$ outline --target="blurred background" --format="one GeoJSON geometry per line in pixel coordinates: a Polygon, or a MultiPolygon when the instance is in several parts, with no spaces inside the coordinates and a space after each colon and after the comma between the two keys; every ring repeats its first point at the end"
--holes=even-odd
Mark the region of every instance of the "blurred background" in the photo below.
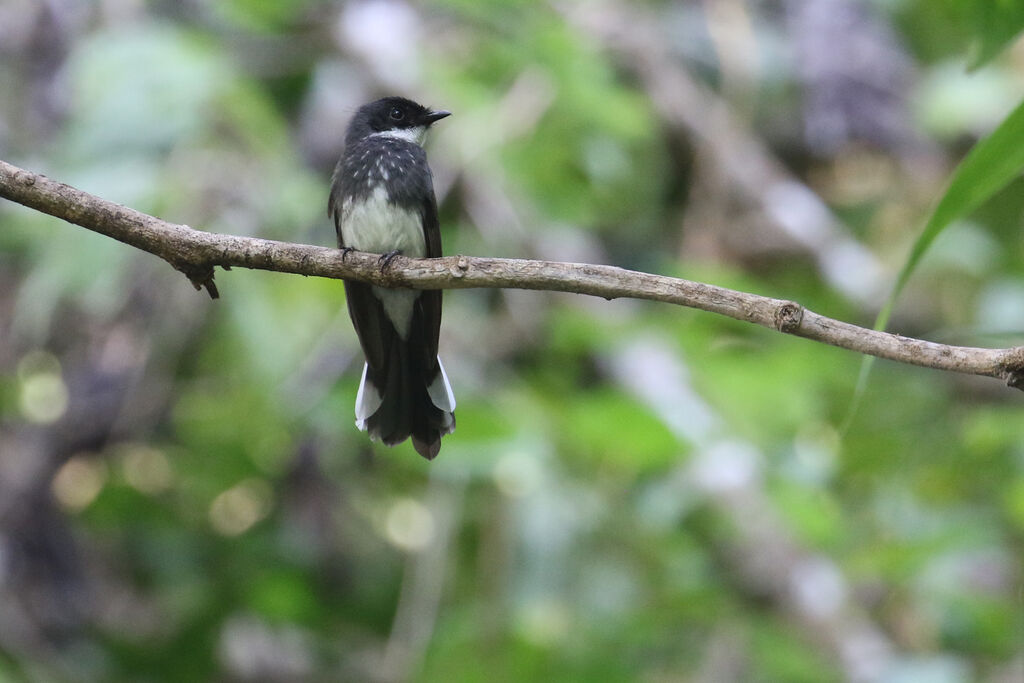
{"type": "MultiPolygon", "coordinates": [[[[996,381],[878,362],[859,409],[846,426],[861,360],[856,354],[680,307],[537,292],[448,291],[440,347],[458,399],[458,427],[435,462],[372,444],[354,426],[353,404],[362,363],[340,282],[245,270],[217,274],[222,299],[212,301],[159,259],[8,202],[0,203],[0,681],[772,681],[1011,682],[1024,678],[1024,397],[996,381]]],[[[206,230],[334,246],[325,198],[348,118],[362,102],[397,93],[455,113],[436,127],[428,144],[448,253],[607,263],[796,300],[823,314],[869,327],[954,166],[1024,95],[1024,44],[999,49],[1010,24],[986,21],[982,0],[710,0],[683,2],[120,0],[1,0],[0,5],[0,158],[162,218],[206,230]]],[[[1024,183],[1017,181],[939,239],[899,302],[890,329],[948,344],[1019,345],[1024,334],[1024,183]]]]}

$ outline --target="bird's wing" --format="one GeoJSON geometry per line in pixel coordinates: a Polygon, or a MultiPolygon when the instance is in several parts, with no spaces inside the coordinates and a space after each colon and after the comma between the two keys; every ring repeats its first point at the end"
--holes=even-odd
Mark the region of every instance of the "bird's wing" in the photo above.
{"type": "MultiPolygon", "coordinates": [[[[442,312],[442,290],[425,290],[418,300],[418,306],[421,310],[424,332],[423,357],[424,367],[432,369],[436,366],[437,360],[439,334],[442,312]]],[[[441,235],[435,196],[431,186],[424,199],[421,210],[422,225],[424,233],[427,258],[436,258],[442,256],[441,235]]]]}

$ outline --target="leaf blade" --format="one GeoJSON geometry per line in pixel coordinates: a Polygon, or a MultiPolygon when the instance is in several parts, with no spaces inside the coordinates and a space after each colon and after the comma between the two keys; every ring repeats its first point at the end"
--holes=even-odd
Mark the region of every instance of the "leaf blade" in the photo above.
{"type": "MultiPolygon", "coordinates": [[[[874,329],[883,331],[887,326],[897,299],[924,256],[939,235],[952,224],[968,215],[1018,176],[1024,169],[1024,99],[988,137],[978,142],[956,168],[946,190],[929,217],[898,274],[894,286],[875,320],[874,329]]],[[[849,412],[842,428],[844,432],[855,416],[866,387],[875,358],[867,355],[863,361],[849,412]]]]}

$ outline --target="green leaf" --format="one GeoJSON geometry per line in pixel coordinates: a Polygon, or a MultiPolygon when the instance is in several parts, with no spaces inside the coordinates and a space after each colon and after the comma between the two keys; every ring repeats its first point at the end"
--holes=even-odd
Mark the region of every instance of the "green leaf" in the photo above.
{"type": "Polygon", "coordinates": [[[972,11],[974,18],[976,37],[971,49],[969,67],[972,71],[985,64],[998,54],[1024,30],[1024,4],[1018,0],[979,0],[973,3],[972,11]]]}
{"type": "MultiPolygon", "coordinates": [[[[874,329],[883,330],[887,325],[896,301],[926,252],[937,238],[948,226],[972,212],[1018,176],[1024,168],[1024,100],[1006,118],[993,133],[976,145],[956,169],[949,185],[914,244],[898,275],[895,285],[875,321],[874,329]]],[[[855,414],[874,363],[874,357],[868,356],[863,361],[852,405],[843,432],[855,414]]]]}
{"type": "Polygon", "coordinates": [[[894,303],[926,252],[937,237],[951,224],[972,212],[1019,175],[1024,166],[1024,101],[1022,101],[989,137],[979,142],[957,168],[948,187],[913,246],[910,254],[900,271],[894,288],[876,321],[875,329],[883,329],[887,323],[894,303]]]}

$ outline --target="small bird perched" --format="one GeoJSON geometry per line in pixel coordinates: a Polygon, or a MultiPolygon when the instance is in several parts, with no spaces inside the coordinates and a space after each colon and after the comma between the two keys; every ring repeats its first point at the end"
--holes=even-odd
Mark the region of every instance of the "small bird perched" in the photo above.
{"type": "MultiPolygon", "coordinates": [[[[440,231],[431,173],[422,144],[430,125],[450,115],[450,111],[435,111],[402,97],[387,97],[362,106],[353,117],[346,132],[344,151],[333,174],[328,211],[335,224],[340,249],[384,254],[379,261],[384,269],[397,254],[413,257],[440,257],[442,253],[440,231]]],[[[417,452],[429,460],[439,453],[441,437],[455,430],[455,401],[449,381],[437,353],[443,294],[440,290],[389,289],[360,282],[344,281],[348,309],[366,360],[356,399],[356,426],[391,447],[410,437],[417,452]]]]}

